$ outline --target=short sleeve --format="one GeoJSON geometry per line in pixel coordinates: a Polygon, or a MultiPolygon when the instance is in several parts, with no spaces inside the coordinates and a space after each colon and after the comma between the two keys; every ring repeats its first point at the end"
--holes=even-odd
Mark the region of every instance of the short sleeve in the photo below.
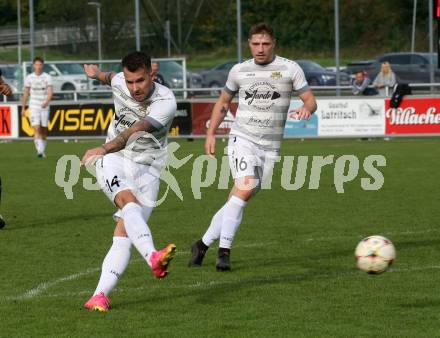
{"type": "Polygon", "coordinates": [[[304,92],[310,89],[306,80],[305,75],[302,69],[299,65],[295,64],[292,79],[293,90],[298,91],[296,92],[300,93],[304,92]]]}
{"type": "Polygon", "coordinates": [[[53,86],[52,76],[48,74],[47,75],[47,86],[53,86]]]}
{"type": "Polygon", "coordinates": [[[158,100],[154,102],[150,105],[150,111],[149,115],[147,115],[145,119],[151,123],[157,130],[163,127],[168,125],[174,118],[177,107],[176,101],[173,99],[166,99],[164,100],[158,100]]]}
{"type": "Polygon", "coordinates": [[[225,89],[229,94],[233,95],[237,93],[239,89],[238,79],[237,74],[238,76],[238,64],[234,66],[233,66],[230,71],[226,82],[225,89]]]}
{"type": "Polygon", "coordinates": [[[122,85],[123,82],[125,82],[124,77],[122,72],[120,72],[118,73],[112,77],[110,84],[111,87],[113,87],[118,84],[122,85]]]}

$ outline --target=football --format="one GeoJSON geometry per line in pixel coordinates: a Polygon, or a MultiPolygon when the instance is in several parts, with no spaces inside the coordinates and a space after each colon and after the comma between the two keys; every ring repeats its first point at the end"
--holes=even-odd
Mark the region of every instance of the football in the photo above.
{"type": "Polygon", "coordinates": [[[357,267],[361,270],[371,274],[379,274],[386,271],[390,265],[395,261],[396,254],[395,248],[391,241],[383,236],[374,235],[365,238],[359,242],[355,250],[355,255],[357,263],[357,267]]]}

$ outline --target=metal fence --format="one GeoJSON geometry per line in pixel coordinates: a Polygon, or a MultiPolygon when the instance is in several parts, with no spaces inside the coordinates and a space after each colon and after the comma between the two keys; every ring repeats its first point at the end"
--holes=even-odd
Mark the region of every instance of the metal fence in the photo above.
{"type": "MultiPolygon", "coordinates": [[[[112,99],[112,92],[110,87],[106,86],[108,88],[100,88],[102,89],[74,91],[72,90],[60,91],[55,91],[54,94],[53,101],[65,101],[67,100],[76,102],[81,101],[91,101],[101,99],[112,99]]],[[[222,87],[202,88],[187,88],[184,80],[184,88],[171,88],[177,98],[189,99],[210,98],[216,99],[218,97],[211,94],[216,91],[220,92],[223,88],[222,87]]],[[[352,92],[352,86],[312,86],[310,87],[316,96],[325,97],[343,97],[354,96],[352,92]]],[[[409,84],[414,95],[421,96],[440,96],[440,83],[415,83],[413,84],[409,84]]],[[[4,102],[19,102],[22,94],[21,92],[17,92],[10,98],[3,96],[0,101],[4,102]]],[[[380,98],[387,97],[391,98],[391,87],[386,96],[374,95],[368,97],[375,98],[380,98]]],[[[358,97],[367,97],[365,96],[359,95],[358,97]]]]}

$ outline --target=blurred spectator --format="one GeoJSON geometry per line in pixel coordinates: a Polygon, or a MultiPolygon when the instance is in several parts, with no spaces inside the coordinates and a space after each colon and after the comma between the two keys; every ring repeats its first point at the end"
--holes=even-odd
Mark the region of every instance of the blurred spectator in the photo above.
{"type": "Polygon", "coordinates": [[[11,96],[12,94],[12,90],[9,85],[5,83],[3,79],[1,69],[0,72],[0,95],[11,96]]]}
{"type": "Polygon", "coordinates": [[[374,88],[368,87],[371,83],[371,81],[366,74],[367,73],[363,71],[359,71],[355,73],[355,77],[352,82],[352,91],[354,95],[377,95],[378,93],[376,89],[374,88]]]}
{"type": "Polygon", "coordinates": [[[159,68],[159,64],[155,62],[152,62],[151,67],[151,69],[153,81],[160,84],[168,87],[162,75],[158,73],[159,68]]]}
{"type": "Polygon", "coordinates": [[[392,70],[390,65],[389,62],[383,62],[381,65],[381,70],[376,77],[373,83],[373,86],[379,90],[379,94],[382,96],[388,96],[390,87],[393,87],[396,83],[396,78],[395,74],[392,70]]]}

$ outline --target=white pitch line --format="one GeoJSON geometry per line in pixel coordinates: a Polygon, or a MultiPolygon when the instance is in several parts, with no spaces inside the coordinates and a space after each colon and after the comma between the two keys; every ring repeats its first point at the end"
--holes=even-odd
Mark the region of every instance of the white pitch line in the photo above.
{"type": "MultiPolygon", "coordinates": [[[[100,271],[102,267],[97,267],[93,268],[90,268],[86,270],[66,276],[61,277],[51,281],[46,281],[41,283],[34,288],[28,290],[22,294],[17,296],[10,296],[4,297],[4,300],[22,300],[31,299],[42,294],[42,293],[55,286],[63,282],[75,280],[79,279],[84,276],[100,271]]],[[[253,243],[241,245],[236,247],[246,248],[249,247],[249,248],[254,247],[265,246],[273,244],[275,242],[269,242],[267,243],[253,243]]],[[[189,254],[189,251],[180,251],[180,250],[176,252],[176,255],[185,255],[189,254]]],[[[130,263],[133,263],[139,261],[144,261],[140,258],[132,259],[130,263]]]]}
{"type": "MultiPolygon", "coordinates": [[[[343,277],[366,274],[356,270],[334,273],[326,273],[309,276],[301,274],[297,275],[292,274],[292,277],[287,279],[283,276],[269,276],[257,278],[241,278],[232,280],[222,281],[214,280],[205,282],[199,281],[188,284],[167,284],[165,287],[169,289],[200,289],[234,284],[242,282],[253,283],[272,281],[296,281],[311,277],[316,279],[330,277],[343,277]]],[[[164,287],[163,285],[156,284],[152,285],[130,288],[115,288],[112,293],[120,293],[156,289],[164,287]]],[[[429,270],[436,270],[440,269],[440,265],[434,265],[432,266],[414,268],[407,268],[391,269],[386,273],[402,273],[429,270]]],[[[57,294],[38,295],[41,298],[73,297],[75,297],[90,294],[90,290],[82,290],[84,291],[72,292],[68,292],[57,294]]]]}
{"type": "Polygon", "coordinates": [[[7,297],[8,300],[21,300],[30,299],[35,297],[39,295],[45,291],[57,285],[66,281],[70,281],[78,279],[82,277],[96,272],[102,268],[91,268],[81,272],[77,273],[50,281],[40,283],[38,286],[27,291],[21,295],[14,297],[7,297]]]}
{"type": "MultiPolygon", "coordinates": [[[[341,234],[343,235],[332,236],[320,237],[310,238],[304,239],[305,242],[320,241],[329,241],[344,238],[352,238],[357,237],[361,239],[365,237],[365,233],[364,235],[346,234],[341,234]]],[[[426,233],[439,232],[440,230],[440,229],[436,228],[429,228],[431,229],[419,230],[408,230],[395,232],[391,231],[392,232],[386,232],[386,236],[410,235],[417,234],[422,234],[426,233]]]]}

